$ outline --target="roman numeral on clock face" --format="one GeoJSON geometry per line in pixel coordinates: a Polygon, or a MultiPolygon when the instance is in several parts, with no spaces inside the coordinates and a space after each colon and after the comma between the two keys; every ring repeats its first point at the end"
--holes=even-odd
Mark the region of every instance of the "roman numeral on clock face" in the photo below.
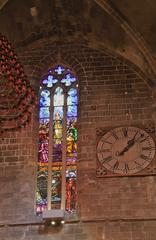
{"type": "Polygon", "coordinates": [[[103,144],[104,143],[107,143],[111,145],[112,145],[112,142],[105,140],[107,139],[102,139],[103,144]]]}
{"type": "Polygon", "coordinates": [[[101,160],[102,163],[104,163],[108,162],[112,160],[112,156],[109,156],[101,160]]]}
{"type": "Polygon", "coordinates": [[[136,161],[134,162],[137,166],[141,167],[143,165],[141,164],[140,163],[136,161]]]}
{"type": "Polygon", "coordinates": [[[143,147],[142,149],[143,151],[150,150],[148,151],[152,150],[155,150],[155,147],[143,147]]]}
{"type": "Polygon", "coordinates": [[[129,167],[128,163],[125,163],[125,172],[127,173],[129,171],[129,167]]]}
{"type": "Polygon", "coordinates": [[[115,132],[114,131],[111,132],[113,136],[117,141],[119,139],[115,132]]]}
{"type": "Polygon", "coordinates": [[[149,157],[142,154],[141,155],[140,157],[145,160],[148,161],[152,160],[149,158],[149,157]]]}
{"type": "Polygon", "coordinates": [[[122,129],[124,137],[127,137],[128,135],[128,129],[126,128],[124,128],[122,129]]]}
{"type": "Polygon", "coordinates": [[[141,140],[140,143],[144,142],[145,141],[150,137],[148,135],[147,137],[141,140]]]}
{"type": "Polygon", "coordinates": [[[113,170],[117,170],[119,166],[119,162],[118,161],[114,164],[113,169],[113,170]]]}

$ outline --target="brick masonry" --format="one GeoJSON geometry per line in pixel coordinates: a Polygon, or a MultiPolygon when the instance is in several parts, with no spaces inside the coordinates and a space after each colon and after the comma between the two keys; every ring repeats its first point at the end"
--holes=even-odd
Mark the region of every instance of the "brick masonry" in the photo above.
{"type": "Polygon", "coordinates": [[[35,215],[35,206],[36,170],[37,152],[38,106],[34,111],[33,118],[30,126],[18,132],[8,133],[3,136],[0,141],[0,185],[1,189],[0,194],[1,203],[0,220],[0,240],[11,239],[23,240],[44,239],[93,240],[91,239],[102,240],[156,240],[156,235],[155,231],[156,223],[156,189],[155,184],[156,180],[156,176],[136,177],[106,178],[96,178],[96,129],[126,125],[140,126],[154,124],[153,113],[154,96],[151,88],[147,85],[148,79],[133,64],[108,52],[102,52],[77,44],[58,45],[46,40],[39,41],[28,48],[19,50],[18,54],[33,87],[38,91],[40,79],[47,71],[49,67],[59,61],[73,68],[77,75],[79,82],[79,134],[78,181],[77,185],[78,189],[78,199],[77,208],[78,222],[68,223],[61,229],[48,229],[46,233],[42,229],[36,222],[40,221],[35,215]],[[37,225],[31,225],[32,222],[37,225]],[[24,227],[22,224],[27,223],[24,227]]]}

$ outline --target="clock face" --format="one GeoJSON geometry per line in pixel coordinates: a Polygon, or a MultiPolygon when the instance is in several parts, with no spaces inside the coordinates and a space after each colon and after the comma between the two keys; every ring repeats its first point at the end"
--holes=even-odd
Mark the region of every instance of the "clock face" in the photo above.
{"type": "Polygon", "coordinates": [[[154,141],[150,135],[145,131],[136,127],[120,127],[109,131],[102,137],[97,146],[97,155],[98,159],[103,166],[108,170],[115,173],[125,175],[134,174],[142,170],[148,166],[151,162],[154,157],[155,153],[155,145],[154,141]]]}

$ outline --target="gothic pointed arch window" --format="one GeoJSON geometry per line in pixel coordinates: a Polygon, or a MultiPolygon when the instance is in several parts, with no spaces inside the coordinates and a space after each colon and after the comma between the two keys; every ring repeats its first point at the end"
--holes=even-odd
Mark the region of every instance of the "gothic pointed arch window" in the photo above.
{"type": "Polygon", "coordinates": [[[77,117],[78,95],[78,82],[75,73],[68,67],[60,64],[53,67],[54,68],[49,69],[47,75],[42,78],[40,86],[39,103],[39,141],[38,146],[37,181],[36,204],[36,210],[37,214],[41,214],[46,209],[50,210],[53,209],[62,209],[71,212],[75,211],[76,203],[76,171],[77,149],[77,117]]]}

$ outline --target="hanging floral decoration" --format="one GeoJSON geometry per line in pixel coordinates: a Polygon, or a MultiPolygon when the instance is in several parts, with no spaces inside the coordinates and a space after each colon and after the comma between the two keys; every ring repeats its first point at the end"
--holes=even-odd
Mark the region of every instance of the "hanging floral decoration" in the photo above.
{"type": "Polygon", "coordinates": [[[11,45],[8,41],[4,36],[0,34],[0,132],[9,131],[13,131],[21,128],[26,126],[30,121],[33,108],[36,103],[36,96],[35,91],[31,87],[29,82],[25,74],[22,66],[18,60],[16,55],[13,50],[11,45]]]}

